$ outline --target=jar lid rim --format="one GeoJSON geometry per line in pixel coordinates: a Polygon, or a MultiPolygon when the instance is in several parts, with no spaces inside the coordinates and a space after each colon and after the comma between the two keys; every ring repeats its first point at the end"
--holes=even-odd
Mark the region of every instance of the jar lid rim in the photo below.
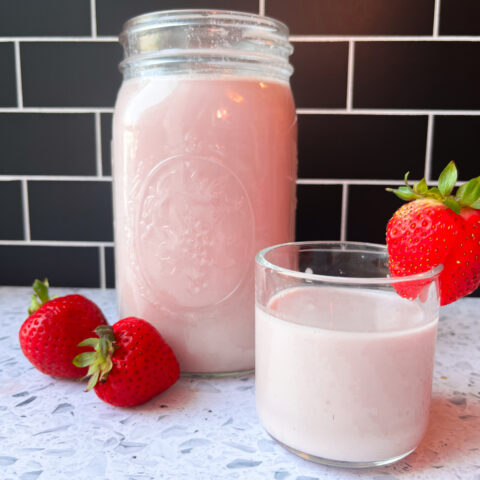
{"type": "Polygon", "coordinates": [[[162,10],[145,13],[131,18],[124,23],[122,29],[122,33],[134,30],[143,30],[160,26],[159,22],[164,23],[169,26],[176,24],[200,23],[220,25],[225,23],[230,24],[236,22],[246,25],[256,26],[262,28],[267,28],[281,35],[288,36],[289,30],[286,24],[270,17],[248,12],[224,10],[194,9],[174,9],[172,10],[162,10]]]}

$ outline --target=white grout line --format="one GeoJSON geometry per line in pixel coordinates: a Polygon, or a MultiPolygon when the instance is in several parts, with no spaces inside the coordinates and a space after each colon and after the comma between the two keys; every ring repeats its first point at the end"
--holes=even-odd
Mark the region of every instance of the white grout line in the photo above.
{"type": "Polygon", "coordinates": [[[433,115],[428,115],[427,134],[426,146],[425,163],[425,167],[424,176],[428,184],[430,181],[431,174],[432,154],[432,148],[434,123],[434,119],[433,115]]]}
{"type": "Polygon", "coordinates": [[[476,116],[480,115],[480,110],[439,110],[417,109],[356,109],[352,108],[350,111],[343,108],[334,109],[336,108],[297,108],[295,113],[309,115],[321,114],[356,115],[430,115],[428,114],[439,115],[466,116],[476,116]]]}
{"type": "Polygon", "coordinates": [[[348,185],[343,183],[342,188],[342,198],[341,219],[341,223],[340,240],[345,242],[347,233],[347,226],[348,204],[348,185]]]}
{"type": "Polygon", "coordinates": [[[114,107],[25,107],[21,108],[15,107],[4,107],[0,109],[0,113],[63,113],[107,113],[113,113],[114,107]]]}
{"type": "MultiPolygon", "coordinates": [[[[405,184],[403,179],[384,179],[380,180],[366,179],[297,179],[297,185],[344,185],[351,186],[349,185],[378,186],[401,185],[405,184]]],[[[409,182],[412,183],[419,181],[420,179],[409,178],[409,182]]],[[[431,185],[438,185],[438,181],[433,181],[433,180],[428,183],[431,185]]],[[[466,182],[460,182],[457,184],[459,185],[466,182]]]]}
{"type": "Polygon", "coordinates": [[[106,277],[105,256],[105,247],[103,246],[99,246],[99,264],[100,284],[100,288],[105,289],[106,287],[106,277]]]}
{"type": "Polygon", "coordinates": [[[66,247],[114,247],[114,242],[99,242],[91,241],[93,242],[81,241],[64,241],[42,240],[32,240],[28,241],[24,240],[0,240],[0,245],[23,246],[46,246],[59,247],[57,246],[66,247]]]}
{"type": "Polygon", "coordinates": [[[29,208],[28,191],[28,187],[27,182],[24,178],[21,182],[22,196],[23,219],[24,235],[26,241],[31,241],[30,223],[29,208]]]}
{"type": "MultiPolygon", "coordinates": [[[[348,36],[338,35],[290,35],[289,38],[291,42],[348,42],[352,40],[361,42],[382,41],[436,41],[471,42],[480,41],[480,36],[458,36],[440,36],[436,37],[432,36],[401,36],[397,35],[387,36],[377,36],[373,35],[367,36],[352,35],[348,36]]],[[[118,36],[99,36],[95,37],[89,36],[55,36],[51,37],[45,36],[33,36],[27,37],[14,36],[10,37],[0,37],[0,42],[13,42],[17,41],[24,42],[107,42],[118,43],[118,36]]]]}
{"type": "MultiPolygon", "coordinates": [[[[412,109],[373,109],[360,108],[349,111],[345,108],[297,108],[297,114],[347,114],[370,115],[424,115],[435,114],[433,115],[471,116],[480,115],[480,110],[446,110],[412,109]]],[[[74,113],[113,113],[114,107],[25,107],[21,108],[15,107],[0,107],[0,113],[59,113],[63,114],[74,113]]]]}
{"type": "Polygon", "coordinates": [[[101,121],[99,112],[95,112],[95,143],[96,169],[98,178],[103,176],[102,159],[101,136],[101,121]]]}
{"type": "Polygon", "coordinates": [[[358,179],[304,179],[300,178],[302,179],[297,179],[297,185],[392,185],[399,185],[403,184],[403,180],[397,179],[393,180],[389,179],[376,180],[358,179]]]}
{"type": "MultiPolygon", "coordinates": [[[[391,185],[389,184],[398,185],[404,184],[402,179],[313,179],[300,178],[296,180],[298,185],[391,185]]],[[[85,176],[49,176],[5,175],[0,175],[0,181],[98,181],[103,181],[108,182],[113,180],[111,176],[98,177],[92,176],[89,177],[85,176]]],[[[410,179],[413,181],[416,179],[410,179]]]]}
{"type": "Polygon", "coordinates": [[[98,37],[84,36],[72,36],[38,37],[33,36],[25,37],[21,37],[16,36],[12,37],[0,37],[0,42],[10,42],[14,41],[25,42],[111,42],[118,43],[118,37],[114,36],[102,36],[98,37]]]}
{"type": "Polygon", "coordinates": [[[433,35],[435,39],[438,39],[439,35],[440,12],[440,0],[435,0],[434,9],[434,16],[433,31],[433,35]]]}
{"type": "Polygon", "coordinates": [[[436,41],[471,42],[480,41],[480,36],[439,36],[437,37],[429,36],[350,36],[321,35],[292,35],[288,38],[292,42],[348,42],[352,40],[360,42],[369,42],[376,41],[380,42],[385,41],[390,41],[394,42],[398,41],[413,42],[421,41],[426,42],[436,41]]]}
{"type": "Polygon", "coordinates": [[[15,64],[16,79],[17,99],[18,108],[23,108],[23,94],[22,79],[21,66],[20,49],[19,42],[15,40],[14,44],[15,64]]]}
{"type": "Polygon", "coordinates": [[[351,112],[353,105],[353,87],[354,69],[354,65],[355,45],[354,41],[349,41],[348,63],[347,82],[347,92],[346,107],[347,111],[351,112]]]}
{"type": "Polygon", "coordinates": [[[259,0],[259,15],[265,16],[265,4],[266,0],[259,0]]]}
{"type": "Polygon", "coordinates": [[[91,32],[92,38],[96,39],[97,37],[97,31],[96,10],[96,0],[90,0],[90,4],[91,24],[91,32]]]}
{"type": "Polygon", "coordinates": [[[0,181],[13,181],[17,180],[24,181],[76,181],[106,181],[104,182],[112,181],[112,176],[104,176],[100,177],[96,176],[78,176],[70,175],[72,176],[60,175],[0,175],[0,181]]]}

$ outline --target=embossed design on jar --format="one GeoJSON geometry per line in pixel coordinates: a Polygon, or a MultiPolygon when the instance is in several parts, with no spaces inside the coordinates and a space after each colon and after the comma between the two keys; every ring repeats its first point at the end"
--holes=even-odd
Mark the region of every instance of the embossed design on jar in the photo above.
{"type": "Polygon", "coordinates": [[[134,249],[137,271],[154,297],[161,297],[166,301],[186,308],[197,309],[216,305],[232,295],[242,282],[253,261],[254,216],[248,194],[237,176],[227,167],[218,161],[188,154],[174,156],[160,162],[148,173],[139,192],[135,224],[134,249]]]}

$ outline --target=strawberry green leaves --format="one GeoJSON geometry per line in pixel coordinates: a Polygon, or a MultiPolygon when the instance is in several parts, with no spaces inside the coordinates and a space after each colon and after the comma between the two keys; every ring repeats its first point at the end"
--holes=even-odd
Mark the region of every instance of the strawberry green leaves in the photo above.
{"type": "Polygon", "coordinates": [[[480,177],[477,177],[459,187],[455,195],[452,193],[458,178],[458,172],[454,162],[452,160],[439,175],[438,186],[429,188],[424,177],[412,188],[408,183],[408,171],[405,177],[405,184],[396,189],[387,188],[386,190],[392,192],[401,199],[408,202],[414,200],[425,198],[431,198],[439,201],[459,215],[462,207],[470,207],[476,209],[480,209],[480,177]]]}
{"type": "Polygon", "coordinates": [[[30,305],[28,309],[28,314],[30,315],[38,310],[39,308],[50,300],[49,291],[49,284],[48,279],[45,278],[43,282],[38,279],[35,279],[33,285],[34,294],[32,296],[30,305]]]}
{"type": "Polygon", "coordinates": [[[88,338],[78,344],[79,347],[93,347],[95,351],[84,352],[76,356],[73,360],[73,364],[78,367],[90,367],[85,377],[89,379],[86,389],[86,391],[92,390],[97,383],[105,381],[113,366],[111,358],[116,348],[115,342],[115,338],[112,327],[108,325],[101,325],[94,329],[99,338],[88,338]]]}
{"type": "Polygon", "coordinates": [[[457,191],[457,195],[459,202],[461,206],[469,206],[473,208],[480,209],[480,177],[476,177],[460,187],[457,191]]]}
{"type": "Polygon", "coordinates": [[[451,161],[440,174],[438,182],[438,187],[440,192],[442,196],[446,197],[450,195],[455,185],[457,180],[458,174],[456,167],[453,161],[451,161]]]}

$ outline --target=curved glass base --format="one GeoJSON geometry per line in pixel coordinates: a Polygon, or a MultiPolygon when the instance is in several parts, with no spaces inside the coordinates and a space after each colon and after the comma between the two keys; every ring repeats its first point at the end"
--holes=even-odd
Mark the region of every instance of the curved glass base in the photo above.
{"type": "Polygon", "coordinates": [[[405,453],[395,457],[378,461],[373,461],[357,462],[337,460],[324,458],[302,452],[285,444],[274,437],[270,435],[274,440],[287,450],[296,455],[304,459],[317,463],[329,466],[344,468],[359,469],[364,469],[389,465],[398,461],[404,458],[414,451],[416,449],[413,449],[405,453]]]}
{"type": "Polygon", "coordinates": [[[194,377],[207,378],[213,378],[232,377],[248,375],[254,373],[254,368],[246,370],[229,372],[219,372],[215,373],[205,372],[181,372],[180,376],[190,378],[194,377]]]}

